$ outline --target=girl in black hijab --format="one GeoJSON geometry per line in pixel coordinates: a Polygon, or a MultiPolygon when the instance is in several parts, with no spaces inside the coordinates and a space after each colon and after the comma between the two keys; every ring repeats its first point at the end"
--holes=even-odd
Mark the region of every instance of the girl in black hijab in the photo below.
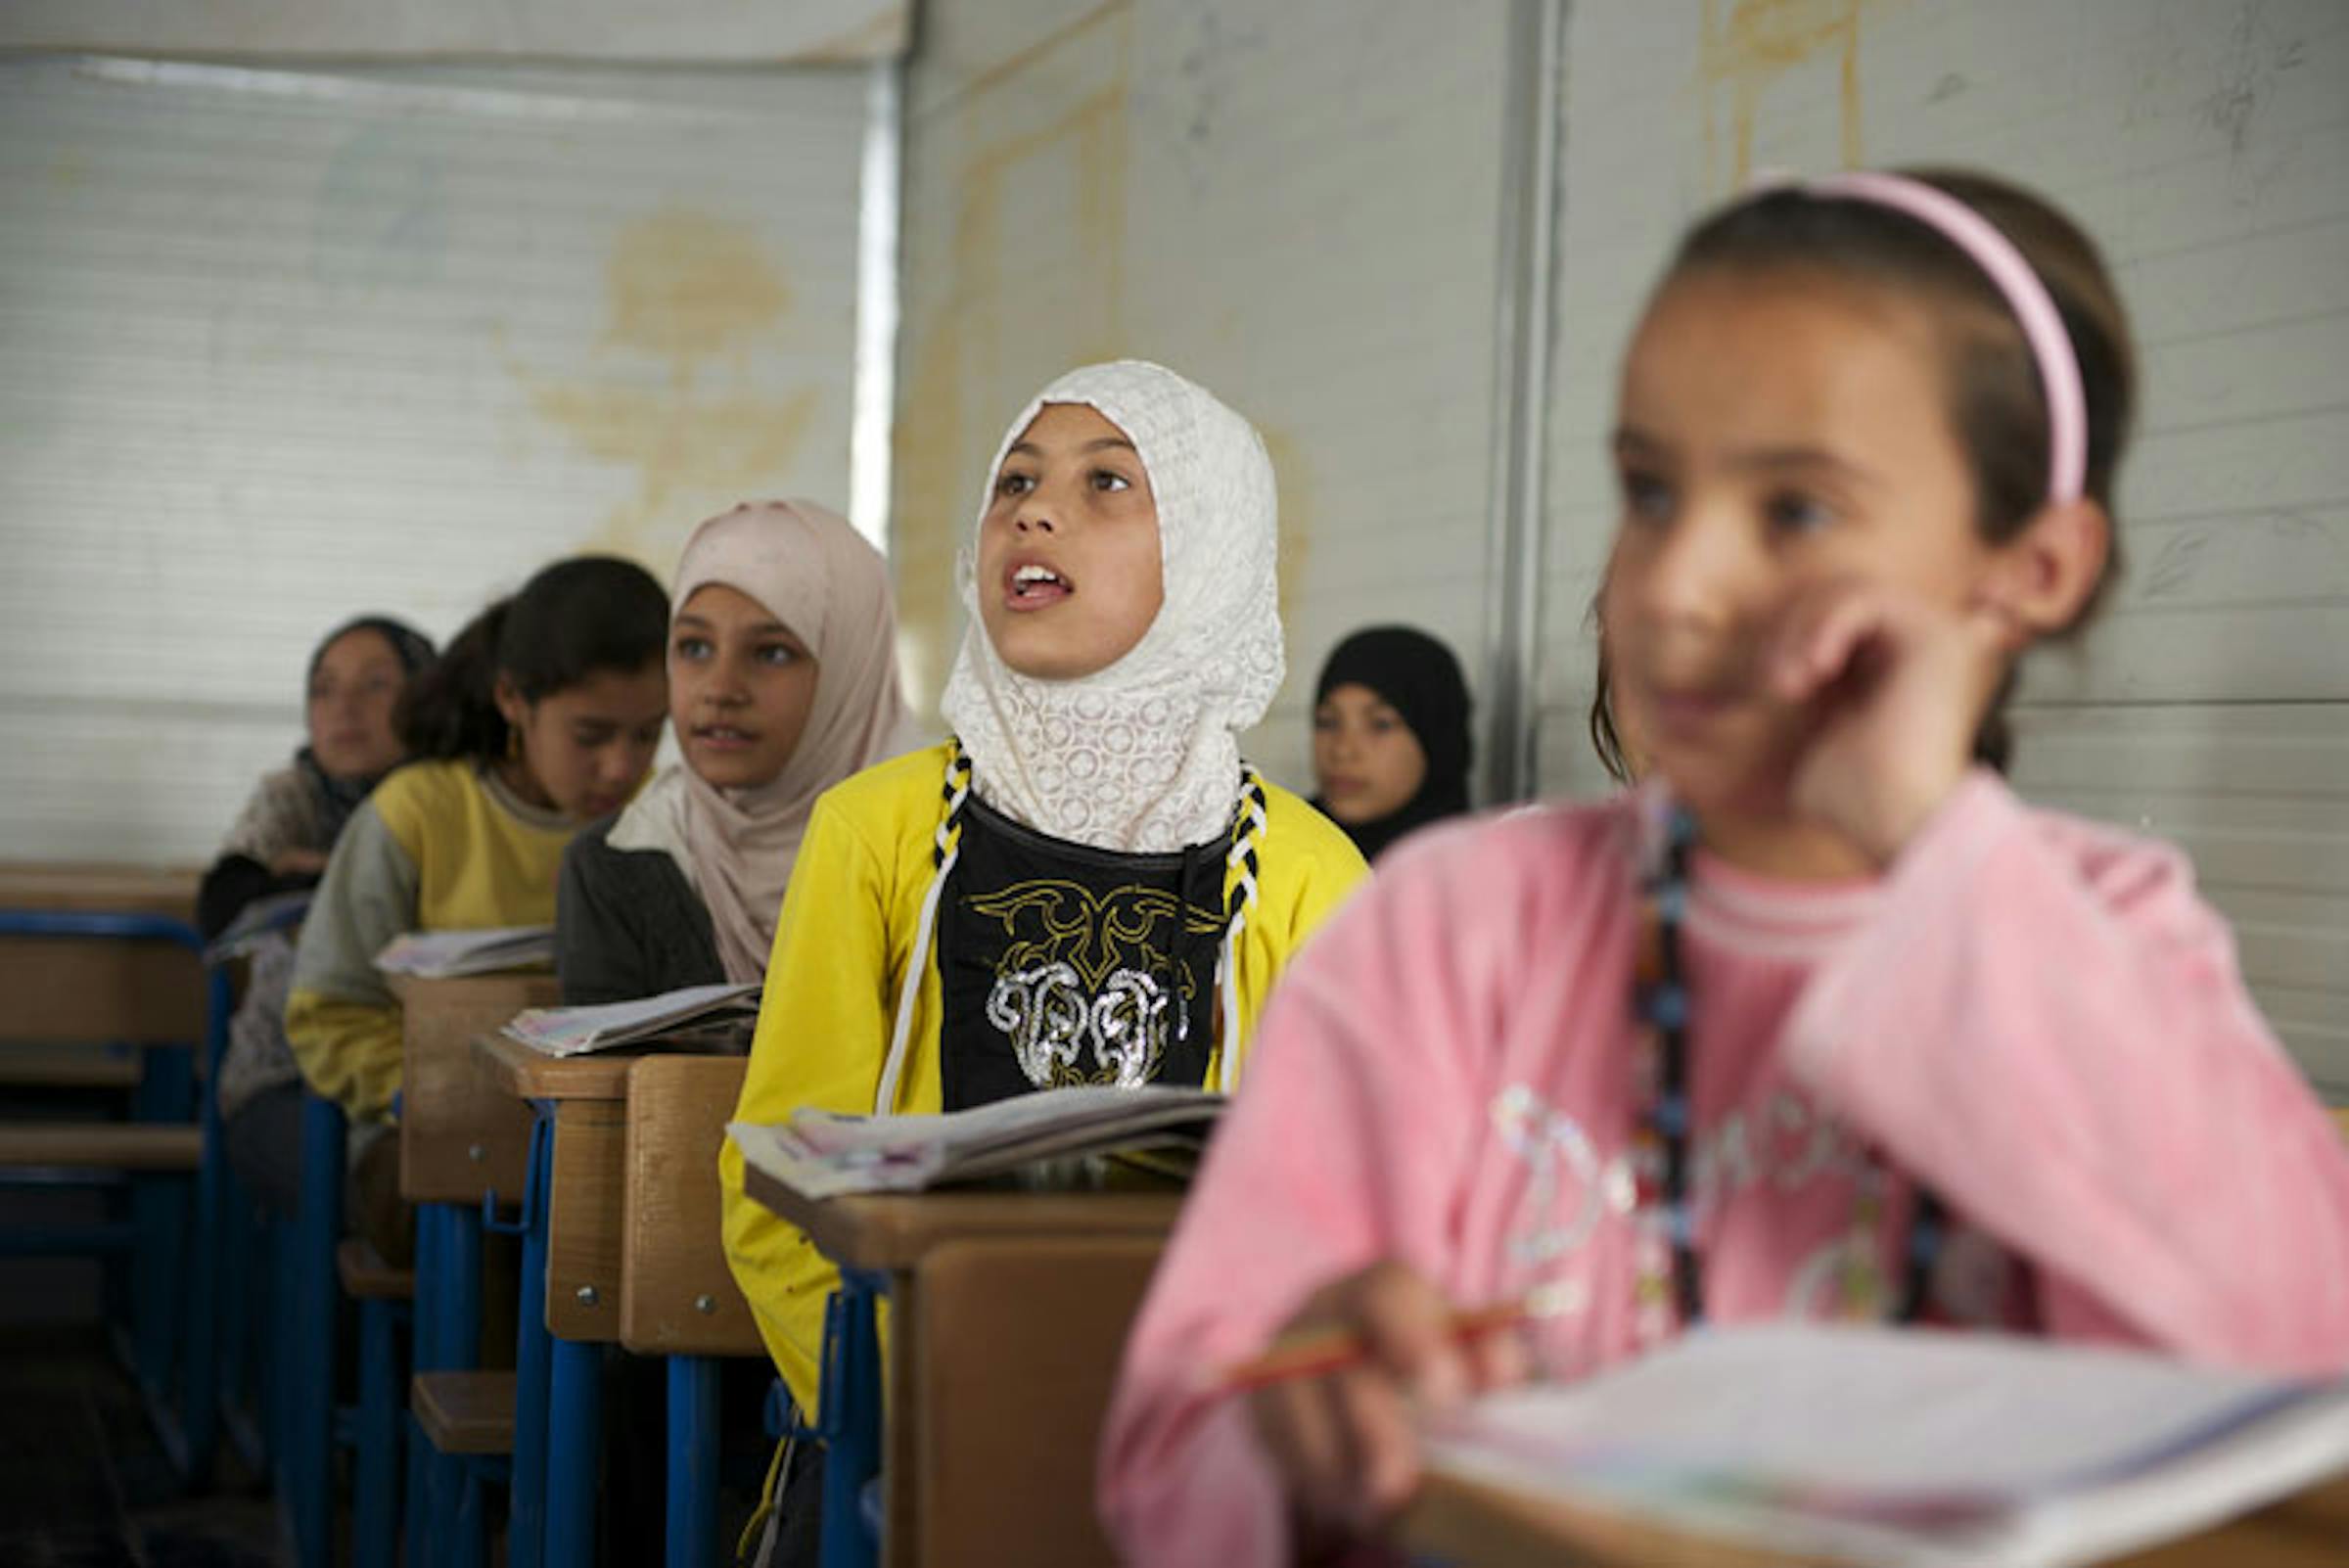
{"type": "Polygon", "coordinates": [[[1458,662],[1447,646],[1424,632],[1406,626],[1381,626],[1355,632],[1332,653],[1319,675],[1314,715],[1313,758],[1319,792],[1313,803],[1348,832],[1366,859],[1374,859],[1391,843],[1419,826],[1468,810],[1471,702],[1458,662]]]}

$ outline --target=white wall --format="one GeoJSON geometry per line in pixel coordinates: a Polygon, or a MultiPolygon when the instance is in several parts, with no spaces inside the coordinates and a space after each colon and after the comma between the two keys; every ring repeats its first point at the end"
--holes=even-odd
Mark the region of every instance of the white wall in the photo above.
{"type": "Polygon", "coordinates": [[[588,547],[627,553],[665,576],[689,526],[745,495],[800,492],[846,505],[863,69],[716,72],[521,69],[260,70],[104,60],[0,60],[0,858],[206,860],[255,777],[298,743],[303,663],[317,634],[358,609],[404,614],[438,637],[552,556],[588,547]]]}
{"type": "Polygon", "coordinates": [[[736,0],[665,0],[657,6],[623,0],[12,0],[0,10],[0,50],[69,53],[94,50],[240,59],[308,57],[338,60],[608,61],[715,64],[838,62],[892,57],[905,45],[911,0],[803,0],[748,6],[736,0]]]}
{"type": "Polygon", "coordinates": [[[2145,373],[2142,418],[2120,494],[2127,571],[2109,610],[2078,655],[2042,655],[2027,672],[2016,780],[2034,798],[2173,837],[2194,854],[2209,896],[2234,920],[2253,991],[2298,1056],[2327,1088],[2349,1096],[2349,10],[2331,1],[1978,0],[1958,4],[1689,4],[1573,6],[1568,42],[1541,760],[1551,787],[1585,787],[1593,777],[1581,732],[1590,655],[1582,621],[1613,527],[1602,442],[1621,345],[1679,228],[1757,167],[1824,169],[1843,163],[1969,162],[2033,182],[2076,214],[2104,246],[2134,315],[2145,373]]]}
{"type": "Polygon", "coordinates": [[[1473,669],[1481,660],[1506,5],[1368,7],[1346,0],[1172,0],[1084,6],[1068,0],[935,0],[924,8],[909,82],[894,538],[915,695],[933,706],[961,625],[950,582],[1001,427],[1049,377],[1074,364],[1124,353],[1158,359],[1193,377],[1247,414],[1267,436],[1279,476],[1290,677],[1271,715],[1246,742],[1251,757],[1283,782],[1307,787],[1308,708],[1317,664],[1345,631],[1371,620],[1407,619],[1447,636],[1473,669]]]}

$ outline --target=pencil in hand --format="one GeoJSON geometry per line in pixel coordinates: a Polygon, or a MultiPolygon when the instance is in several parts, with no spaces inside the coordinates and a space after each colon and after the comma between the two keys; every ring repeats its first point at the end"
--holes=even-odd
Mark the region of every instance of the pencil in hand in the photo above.
{"type": "MultiPolygon", "coordinates": [[[[1319,1376],[1362,1363],[1369,1359],[1369,1346],[1359,1331],[1338,1324],[1281,1336],[1264,1355],[1223,1368],[1217,1379],[1222,1392],[1242,1392],[1295,1379],[1319,1376]]],[[[1520,1324],[1527,1316],[1527,1305],[1521,1298],[1453,1314],[1447,1324],[1450,1337],[1457,1345],[1520,1324]]]]}

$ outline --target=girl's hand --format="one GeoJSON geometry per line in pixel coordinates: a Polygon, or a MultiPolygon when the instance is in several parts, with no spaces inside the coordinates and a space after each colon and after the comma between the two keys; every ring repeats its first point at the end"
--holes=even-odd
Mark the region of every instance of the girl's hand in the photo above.
{"type": "Polygon", "coordinates": [[[1768,653],[1768,678],[1776,697],[1807,709],[1811,727],[1789,777],[1790,802],[1796,813],[1834,829],[1883,865],[1890,863],[1961,779],[1971,761],[1974,739],[2006,667],[2004,627],[1989,609],[1963,612],[1892,590],[1846,583],[1815,589],[1790,607],[1768,653]]]}
{"type": "Polygon", "coordinates": [[[306,876],[323,874],[328,862],[327,854],[318,851],[303,849],[289,849],[278,853],[270,862],[269,869],[277,877],[306,876]]]}
{"type": "Polygon", "coordinates": [[[1514,1334],[1487,1334],[1462,1344],[1451,1333],[1452,1306],[1426,1278],[1399,1263],[1381,1263],[1323,1286],[1283,1328],[1283,1334],[1335,1326],[1359,1334],[1370,1351],[1363,1362],[1323,1376],[1271,1384],[1249,1395],[1256,1428],[1308,1530],[1357,1536],[1372,1533],[1410,1499],[1420,1479],[1420,1458],[1413,1411],[1454,1409],[1476,1393],[1522,1380],[1529,1373],[1525,1348],[1514,1334]]]}

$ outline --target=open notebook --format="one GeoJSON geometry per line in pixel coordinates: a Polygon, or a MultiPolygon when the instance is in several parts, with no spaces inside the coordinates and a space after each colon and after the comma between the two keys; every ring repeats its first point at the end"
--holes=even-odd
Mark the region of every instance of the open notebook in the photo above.
{"type": "Polygon", "coordinates": [[[1536,1386],[1491,1396],[1427,1438],[1432,1470],[1584,1508],[1629,1514],[1685,1533],[1818,1560],[1982,1568],[2054,1568],[2100,1559],[2214,1525],[2349,1469],[2349,1380],[2310,1383],[2200,1366],[2149,1355],[1998,1335],[1782,1323],[1711,1329],[1582,1384],[1536,1386]]]}
{"type": "Polygon", "coordinates": [[[554,927],[536,926],[406,933],[397,937],[376,955],[375,966],[383,972],[436,980],[551,965],[554,957],[554,927]]]}
{"type": "Polygon", "coordinates": [[[1040,1091],[952,1113],[868,1117],[801,1109],[782,1125],[730,1124],[727,1130],[749,1164],[811,1199],[857,1193],[912,1191],[950,1181],[980,1179],[1046,1159],[1196,1142],[1221,1115],[1224,1097],[1211,1091],[1152,1085],[1139,1087],[1082,1086],[1040,1091]]]}
{"type": "Polygon", "coordinates": [[[649,1042],[733,1047],[746,1043],[748,1024],[758,1016],[760,988],[757,983],[720,983],[677,990],[658,995],[610,1004],[526,1009],[502,1027],[504,1036],[552,1056],[562,1057],[649,1042]]]}

